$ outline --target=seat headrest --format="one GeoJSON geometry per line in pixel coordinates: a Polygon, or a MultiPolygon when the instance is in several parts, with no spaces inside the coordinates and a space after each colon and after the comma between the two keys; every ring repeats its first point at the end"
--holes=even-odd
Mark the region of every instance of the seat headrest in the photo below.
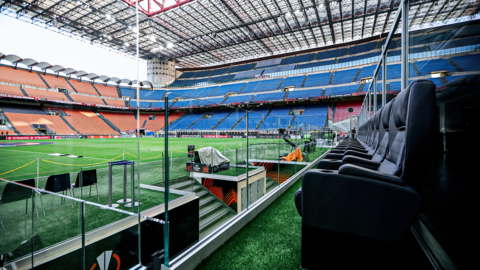
{"type": "Polygon", "coordinates": [[[381,118],[381,123],[383,126],[385,130],[389,130],[389,122],[392,106],[392,105],[395,100],[396,99],[394,99],[389,102],[382,108],[383,110],[383,112],[381,118]]]}
{"type": "Polygon", "coordinates": [[[416,87],[428,89],[431,87],[432,82],[428,80],[416,80],[411,83],[405,90],[401,91],[399,95],[396,98],[396,103],[392,111],[395,124],[398,129],[404,129],[405,127],[407,116],[409,98],[411,89],[415,86],[416,87]]]}

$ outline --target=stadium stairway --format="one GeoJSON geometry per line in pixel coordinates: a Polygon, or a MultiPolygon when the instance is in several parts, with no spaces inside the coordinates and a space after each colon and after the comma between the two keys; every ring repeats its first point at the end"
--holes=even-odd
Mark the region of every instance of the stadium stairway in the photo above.
{"type": "Polygon", "coordinates": [[[78,92],[75,88],[70,82],[70,81],[65,78],[64,77],[65,80],[76,93],[78,93],[78,92]]]}
{"type": "Polygon", "coordinates": [[[232,127],[231,130],[234,130],[237,125],[245,118],[246,118],[246,115],[245,115],[239,119],[232,127]]]}
{"type": "Polygon", "coordinates": [[[105,105],[108,105],[106,101],[102,98],[101,99],[105,105]]]}
{"type": "Polygon", "coordinates": [[[76,134],[82,134],[72,126],[64,116],[64,115],[61,114],[59,115],[62,120],[74,131],[78,133],[76,134]]]}
{"type": "Polygon", "coordinates": [[[123,98],[122,97],[121,91],[119,86],[116,86],[116,88],[118,95],[119,98],[123,98]]]}
{"type": "Polygon", "coordinates": [[[255,130],[259,130],[259,129],[268,115],[270,114],[274,107],[272,105],[270,109],[265,116],[261,119],[258,125],[255,129],[255,130]]]}
{"type": "Polygon", "coordinates": [[[464,70],[451,59],[450,58],[446,58],[448,59],[445,59],[448,63],[452,65],[458,72],[463,72],[464,70]]]}
{"type": "Polygon", "coordinates": [[[365,87],[366,83],[361,83],[359,88],[358,88],[356,92],[362,92],[364,87],[365,87]]]}
{"type": "Polygon", "coordinates": [[[418,77],[419,75],[419,77],[422,76],[420,71],[417,65],[415,64],[417,63],[412,63],[412,66],[418,77]]]}
{"type": "Polygon", "coordinates": [[[291,120],[289,124],[290,127],[294,125],[293,124],[295,120],[297,115],[294,115],[291,120]]]}
{"type": "Polygon", "coordinates": [[[145,127],[148,120],[145,120],[142,126],[143,129],[145,127]]]}
{"type": "Polygon", "coordinates": [[[186,126],[186,130],[187,130],[195,124],[198,120],[203,119],[205,118],[205,114],[207,113],[204,113],[203,115],[196,120],[191,123],[193,124],[190,124],[187,128],[186,126]]]}
{"type": "Polygon", "coordinates": [[[361,71],[363,68],[359,68],[353,80],[353,82],[356,82],[359,75],[360,75],[361,71]]]}
{"type": "Polygon", "coordinates": [[[301,88],[303,88],[306,81],[308,77],[308,76],[309,75],[305,76],[303,81],[300,87],[301,88]]]}
{"type": "Polygon", "coordinates": [[[68,101],[75,102],[72,98],[68,93],[67,91],[64,92],[65,96],[70,100],[68,101]]]}
{"type": "Polygon", "coordinates": [[[24,95],[24,96],[29,97],[27,93],[23,87],[24,86],[21,86],[19,87],[22,92],[24,95]]]}
{"type": "Polygon", "coordinates": [[[43,82],[47,87],[47,88],[51,88],[46,81],[41,75],[42,74],[38,73],[37,74],[43,82]]]}
{"type": "MultiPolygon", "coordinates": [[[[102,96],[98,90],[93,83],[91,84],[92,86],[99,96],[102,96]]],[[[104,103],[107,105],[109,104],[104,103]]]]}
{"type": "Polygon", "coordinates": [[[219,86],[213,90],[210,95],[207,96],[209,97],[213,96],[213,94],[221,87],[219,86]]]}
{"type": "Polygon", "coordinates": [[[9,129],[14,131],[15,133],[19,135],[21,134],[15,127],[8,118],[5,113],[1,112],[0,111],[0,115],[4,117],[2,118],[5,119],[6,123],[6,125],[9,129]]]}
{"type": "Polygon", "coordinates": [[[438,78],[439,80],[442,84],[443,85],[447,84],[448,82],[444,77],[440,77],[438,78]]]}
{"type": "Polygon", "coordinates": [[[214,131],[220,123],[224,121],[223,120],[227,119],[234,111],[233,109],[231,112],[227,114],[224,118],[220,119],[220,121],[218,121],[218,122],[213,128],[214,131]]]}
{"type": "Polygon", "coordinates": [[[101,119],[111,127],[112,129],[121,134],[121,130],[117,128],[114,124],[99,113],[98,112],[96,108],[93,108],[92,111],[101,119]]]}
{"type": "Polygon", "coordinates": [[[215,196],[212,192],[195,180],[194,179],[192,188],[192,179],[186,178],[185,180],[178,182],[169,188],[190,192],[193,191],[199,198],[199,229],[200,237],[209,233],[216,229],[230,219],[236,215],[235,211],[221,200],[215,196]]]}

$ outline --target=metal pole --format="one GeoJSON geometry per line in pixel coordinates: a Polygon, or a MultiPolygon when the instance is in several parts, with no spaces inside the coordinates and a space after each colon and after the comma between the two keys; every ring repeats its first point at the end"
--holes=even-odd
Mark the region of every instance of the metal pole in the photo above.
{"type": "Polygon", "coordinates": [[[248,174],[249,170],[248,165],[249,165],[248,161],[249,157],[249,124],[248,126],[249,121],[248,114],[248,109],[246,112],[246,128],[247,132],[246,139],[247,146],[246,153],[246,189],[247,197],[246,195],[247,201],[246,206],[247,204],[247,211],[249,207],[249,195],[248,197],[249,191],[248,174]]]}
{"type": "Polygon", "coordinates": [[[37,158],[37,183],[36,187],[39,188],[39,170],[40,162],[40,158],[37,158]]]}
{"type": "Polygon", "coordinates": [[[83,199],[83,167],[81,167],[80,170],[80,190],[81,194],[79,195],[81,195],[80,199],[83,199]]]}
{"type": "Polygon", "coordinates": [[[402,17],[402,21],[401,44],[401,92],[408,86],[409,64],[408,54],[409,52],[409,32],[408,34],[409,28],[409,0],[403,0],[403,4],[401,12],[402,17]]]}
{"type": "Polygon", "coordinates": [[[386,86],[387,68],[387,51],[385,45],[382,45],[382,53],[383,51],[382,58],[382,106],[383,108],[386,104],[386,86]]]}
{"type": "Polygon", "coordinates": [[[108,197],[109,195],[108,206],[111,207],[112,207],[112,166],[110,161],[109,164],[109,179],[108,177],[109,192],[108,197]]]}
{"type": "MultiPolygon", "coordinates": [[[[137,89],[136,94],[137,100],[137,131],[139,134],[140,122],[140,94],[139,89],[140,85],[139,68],[139,0],[136,3],[136,53],[137,75],[137,89]]],[[[140,214],[140,206],[138,206],[138,257],[139,265],[142,265],[141,258],[141,237],[140,214]]],[[[140,134],[137,137],[137,156],[138,166],[140,166],[140,134]]],[[[139,184],[138,193],[138,199],[140,202],[140,169],[139,167],[137,172],[139,184]]],[[[132,162],[132,182],[134,182],[133,176],[134,172],[134,167],[132,162]]],[[[132,205],[134,205],[134,192],[132,192],[132,205]]],[[[168,117],[167,120],[168,123],[168,117]]]]}
{"type": "Polygon", "coordinates": [[[374,85],[374,89],[373,106],[373,112],[376,112],[377,110],[377,76],[378,75],[374,76],[374,81],[373,79],[374,85]]]}
{"type": "Polygon", "coordinates": [[[86,261],[85,263],[86,257],[86,249],[85,244],[86,240],[85,233],[85,201],[82,201],[82,219],[81,223],[82,237],[82,269],[85,270],[86,268],[86,261]]]}
{"type": "Polygon", "coordinates": [[[168,112],[168,91],[165,95],[165,140],[164,138],[165,144],[165,185],[164,183],[165,189],[165,212],[164,216],[165,220],[164,229],[164,265],[169,268],[169,214],[168,210],[169,202],[169,175],[168,152],[168,112]]]}

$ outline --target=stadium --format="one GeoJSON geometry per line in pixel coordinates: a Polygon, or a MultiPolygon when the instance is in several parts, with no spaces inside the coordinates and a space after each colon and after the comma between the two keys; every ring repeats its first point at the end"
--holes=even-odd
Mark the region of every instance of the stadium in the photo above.
{"type": "Polygon", "coordinates": [[[476,239],[479,186],[475,172],[477,143],[464,144],[480,133],[475,112],[480,103],[480,1],[470,0],[364,0],[301,1],[287,0],[176,0],[78,0],[0,0],[0,22],[28,23],[32,33],[2,34],[6,41],[0,42],[0,269],[352,269],[475,269],[475,249],[470,246],[476,239]],[[41,53],[34,47],[45,40],[31,40],[31,46],[12,54],[12,48],[21,44],[19,35],[33,36],[37,28],[54,47],[41,53]],[[103,61],[102,54],[115,54],[116,62],[103,61]],[[62,52],[73,55],[57,62],[62,52]],[[76,47],[60,43],[68,38],[76,47]]]}

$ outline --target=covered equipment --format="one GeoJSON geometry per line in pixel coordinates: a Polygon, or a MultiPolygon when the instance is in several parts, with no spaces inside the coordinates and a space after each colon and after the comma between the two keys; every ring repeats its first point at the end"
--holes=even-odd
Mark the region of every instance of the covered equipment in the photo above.
{"type": "Polygon", "coordinates": [[[220,151],[212,147],[204,147],[194,152],[194,162],[197,163],[209,164],[210,165],[213,172],[217,172],[221,170],[226,170],[230,168],[230,160],[223,155],[220,151]]]}

